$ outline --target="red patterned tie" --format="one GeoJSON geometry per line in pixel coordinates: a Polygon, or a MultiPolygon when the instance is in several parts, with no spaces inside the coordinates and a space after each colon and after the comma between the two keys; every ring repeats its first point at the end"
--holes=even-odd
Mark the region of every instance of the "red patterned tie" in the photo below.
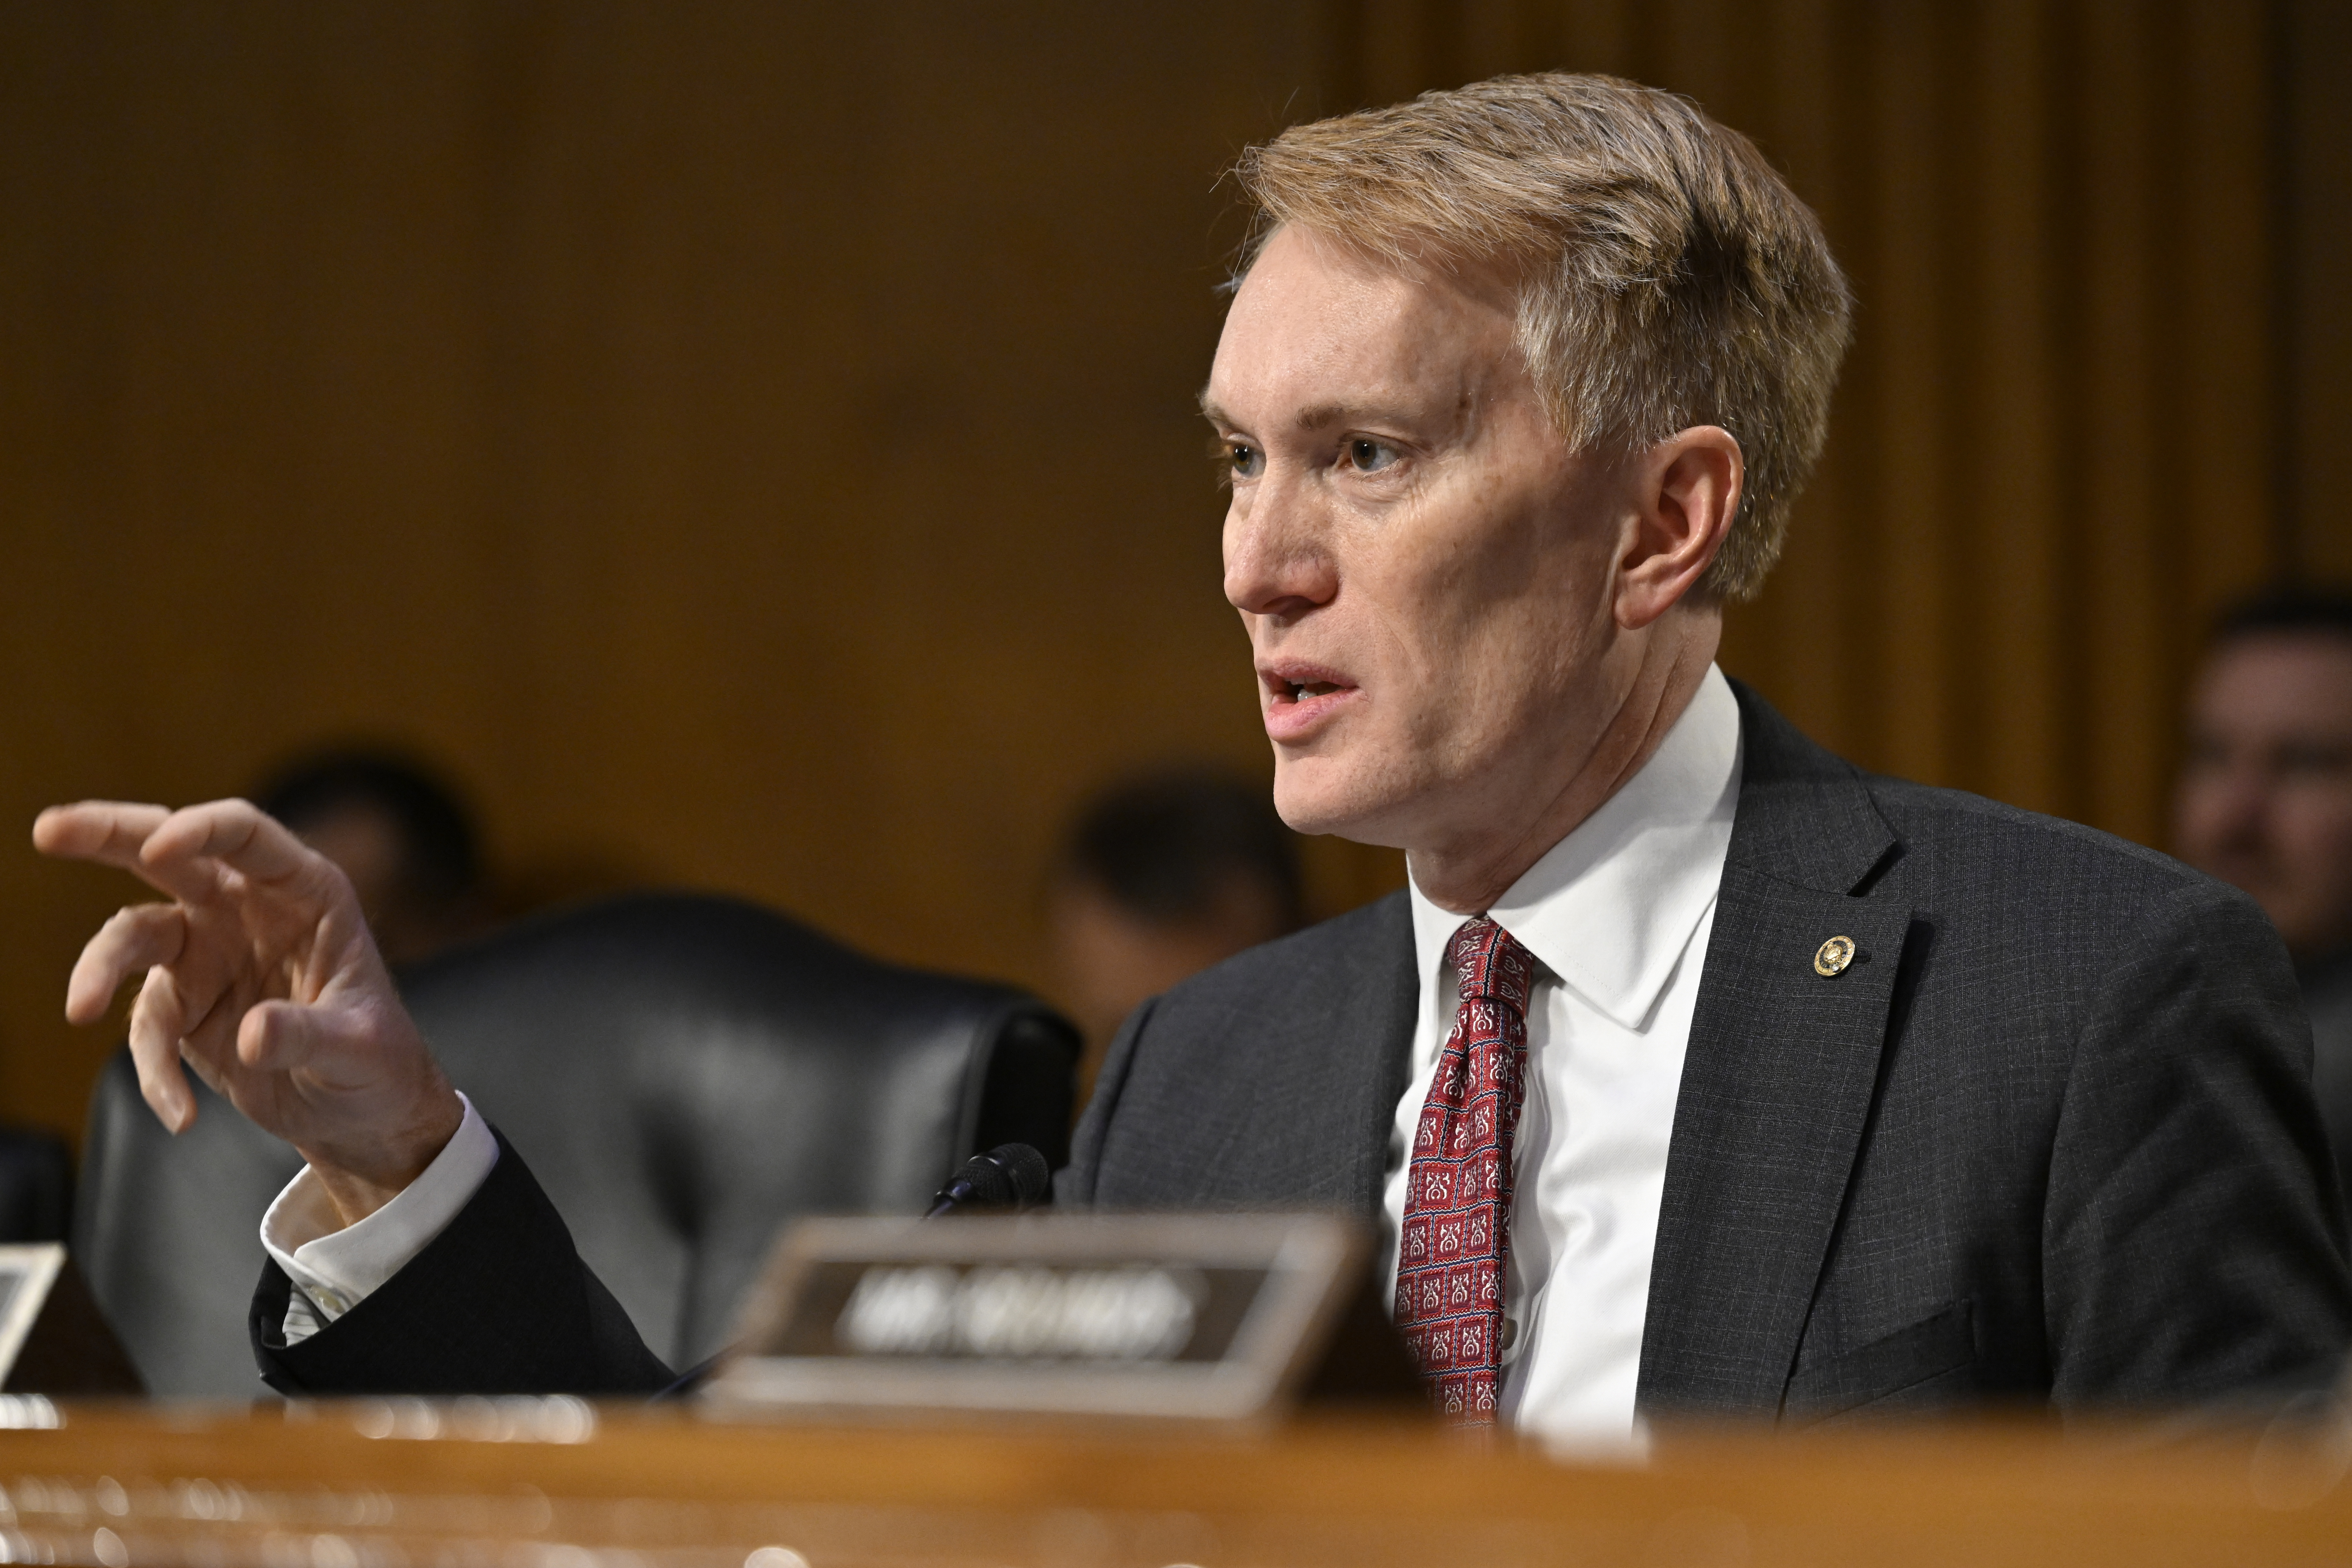
{"type": "Polygon", "coordinates": [[[1527,1002],[1533,961],[1522,946],[1491,920],[1479,916],[1462,924],[1448,953],[1459,981],[1460,1001],[1454,1024],[1444,1045],[1415,1134],[1401,1234],[1395,1316],[1446,1418],[1465,1425],[1491,1424],[1496,1415],[1512,1171],[1512,1141],[1523,1104],[1527,1002]]]}

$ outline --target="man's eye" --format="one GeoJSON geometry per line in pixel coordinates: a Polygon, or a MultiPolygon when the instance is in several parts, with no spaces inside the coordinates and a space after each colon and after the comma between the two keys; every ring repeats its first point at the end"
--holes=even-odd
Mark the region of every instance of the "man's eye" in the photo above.
{"type": "Polygon", "coordinates": [[[1234,442],[1227,445],[1227,454],[1232,472],[1237,478],[1255,478],[1263,471],[1264,457],[1260,450],[1245,443],[1234,442]]]}
{"type": "Polygon", "coordinates": [[[1369,438],[1359,437],[1351,440],[1349,446],[1349,459],[1356,470],[1368,473],[1380,471],[1392,465],[1400,456],[1396,448],[1385,443],[1369,438]]]}

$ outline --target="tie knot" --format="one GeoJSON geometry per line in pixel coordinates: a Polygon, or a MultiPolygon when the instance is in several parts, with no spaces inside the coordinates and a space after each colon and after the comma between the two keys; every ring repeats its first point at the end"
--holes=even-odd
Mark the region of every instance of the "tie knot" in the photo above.
{"type": "Polygon", "coordinates": [[[1524,1013],[1532,970],[1532,958],[1524,947],[1493,920],[1481,916],[1465,921],[1458,929],[1449,948],[1462,998],[1478,997],[1504,1002],[1524,1013]]]}

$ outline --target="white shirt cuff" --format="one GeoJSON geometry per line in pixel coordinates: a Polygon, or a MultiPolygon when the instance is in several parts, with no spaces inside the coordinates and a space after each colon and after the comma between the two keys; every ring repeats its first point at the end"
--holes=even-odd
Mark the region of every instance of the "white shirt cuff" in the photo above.
{"type": "Polygon", "coordinates": [[[490,1173],[499,1155],[496,1137],[462,1092],[464,1113],[459,1130],[424,1172],[383,1207],[345,1227],[317,1175],[307,1164],[271,1204],[261,1223],[263,1247],[297,1287],[284,1325],[287,1342],[298,1342],[348,1311],[405,1266],[457,1217],[490,1173]]]}

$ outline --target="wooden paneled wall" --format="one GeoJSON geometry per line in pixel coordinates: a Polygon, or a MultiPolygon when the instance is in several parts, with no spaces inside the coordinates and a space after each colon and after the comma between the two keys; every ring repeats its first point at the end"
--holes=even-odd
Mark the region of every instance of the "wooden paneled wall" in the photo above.
{"type": "MultiPolygon", "coordinates": [[[[1081,791],[1124,766],[1181,753],[1265,768],[1240,636],[1216,589],[1217,506],[1192,406],[1218,326],[1214,285],[1236,232],[1216,176],[1239,146],[1293,120],[1499,70],[1554,66],[1621,71],[1687,91],[1759,139],[1822,211],[1861,292],[1860,332],[1823,472],[1768,596],[1738,616],[1727,660],[1826,741],[1867,762],[2158,838],[2176,693],[2200,617],[2329,531],[2283,510],[2319,440],[2290,407],[2284,169],[2277,7],[2227,0],[1176,0],[657,5],[646,0],[25,1],[0,16],[0,824],[85,793],[182,801],[242,787],[269,761],[323,735],[405,740],[467,779],[508,865],[576,863],[751,893],[895,957],[1043,981],[1038,871],[1057,821],[1081,791]]],[[[63,976],[79,940],[131,884],[0,852],[0,1114],[71,1127],[106,1041],[58,1022],[63,976]]],[[[1313,864],[1327,906],[1389,886],[1393,858],[1319,843],[1313,864]]]]}

